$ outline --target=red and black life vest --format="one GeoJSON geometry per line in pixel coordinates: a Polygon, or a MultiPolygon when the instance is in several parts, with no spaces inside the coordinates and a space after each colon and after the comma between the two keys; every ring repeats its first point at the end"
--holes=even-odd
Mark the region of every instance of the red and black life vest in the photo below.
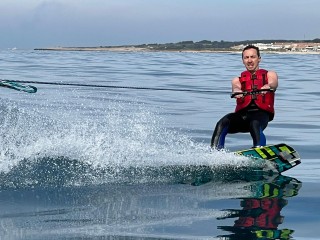
{"type": "Polygon", "coordinates": [[[287,203],[284,199],[274,198],[268,198],[264,199],[245,199],[240,203],[243,207],[242,214],[235,222],[235,227],[244,227],[249,228],[258,227],[262,229],[277,229],[278,225],[282,223],[283,218],[280,214],[281,210],[287,203]]]}
{"type": "MultiPolygon", "coordinates": [[[[251,104],[255,104],[259,108],[268,112],[271,113],[271,121],[274,114],[274,92],[268,92],[265,94],[257,94],[251,95],[249,94],[241,98],[237,98],[237,105],[235,110],[236,112],[243,109],[247,107],[251,104]]],[[[253,75],[251,72],[247,71],[242,72],[239,78],[241,85],[241,91],[248,91],[259,90],[263,86],[268,83],[268,79],[267,75],[268,71],[263,69],[258,69],[253,75]]]]}

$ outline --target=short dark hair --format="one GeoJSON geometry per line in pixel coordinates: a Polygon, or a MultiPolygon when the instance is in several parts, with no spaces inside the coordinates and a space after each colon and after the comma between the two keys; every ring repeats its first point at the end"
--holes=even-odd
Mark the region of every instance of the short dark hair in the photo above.
{"type": "Polygon", "coordinates": [[[242,59],[243,57],[244,50],[245,51],[249,49],[255,49],[257,52],[258,57],[260,57],[260,51],[258,47],[251,44],[249,45],[247,45],[242,51],[242,59]]]}

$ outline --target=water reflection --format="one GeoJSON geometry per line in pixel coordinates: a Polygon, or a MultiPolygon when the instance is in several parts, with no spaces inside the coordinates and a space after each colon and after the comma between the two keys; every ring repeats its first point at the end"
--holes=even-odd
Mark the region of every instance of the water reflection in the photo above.
{"type": "Polygon", "coordinates": [[[233,226],[219,226],[218,228],[228,232],[227,234],[219,236],[226,240],[257,239],[291,239],[291,236],[294,231],[290,229],[282,229],[278,226],[283,223],[284,218],[281,214],[281,210],[288,204],[288,198],[296,196],[301,187],[302,183],[296,179],[280,175],[276,178],[269,182],[265,182],[256,186],[252,186],[254,191],[251,191],[256,195],[253,197],[245,198],[241,198],[240,205],[243,209],[226,209],[226,215],[216,219],[236,218],[233,226]]]}
{"type": "Polygon", "coordinates": [[[289,229],[277,229],[283,220],[280,212],[287,203],[287,198],[297,195],[301,184],[298,180],[283,176],[267,176],[263,179],[240,180],[235,174],[233,180],[229,174],[226,178],[197,185],[187,184],[148,183],[144,184],[111,184],[80,186],[55,186],[51,184],[54,179],[49,178],[48,185],[16,185],[12,189],[7,183],[6,188],[0,189],[0,239],[130,239],[157,239],[167,237],[171,239],[214,239],[218,236],[224,239],[288,239],[293,231],[289,229]],[[220,211],[225,208],[237,208],[239,199],[242,209],[228,209],[220,211]],[[232,218],[237,218],[232,225],[232,218]]]}

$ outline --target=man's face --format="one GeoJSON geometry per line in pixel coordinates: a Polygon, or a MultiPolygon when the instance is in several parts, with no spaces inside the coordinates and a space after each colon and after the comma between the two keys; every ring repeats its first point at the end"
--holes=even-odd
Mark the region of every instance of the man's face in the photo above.
{"type": "Polygon", "coordinates": [[[258,70],[260,61],[261,59],[262,58],[258,57],[257,52],[255,49],[248,49],[243,52],[243,63],[247,70],[251,72],[256,72],[254,71],[258,70]]]}

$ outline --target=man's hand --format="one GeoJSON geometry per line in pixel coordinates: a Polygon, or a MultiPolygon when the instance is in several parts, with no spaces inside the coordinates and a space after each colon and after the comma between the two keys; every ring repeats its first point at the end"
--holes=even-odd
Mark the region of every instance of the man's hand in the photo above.
{"type": "Polygon", "coordinates": [[[261,94],[264,95],[269,91],[270,89],[271,91],[271,86],[270,88],[269,84],[265,84],[265,85],[260,88],[263,89],[269,90],[267,91],[262,91],[261,94]]]}

